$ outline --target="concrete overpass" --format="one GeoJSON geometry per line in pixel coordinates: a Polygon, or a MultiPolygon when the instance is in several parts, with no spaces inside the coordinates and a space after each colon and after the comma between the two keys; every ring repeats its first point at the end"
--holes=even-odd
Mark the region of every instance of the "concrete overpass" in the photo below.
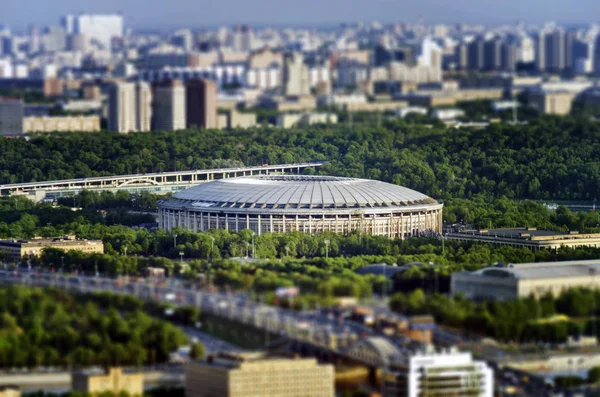
{"type": "Polygon", "coordinates": [[[255,166],[232,168],[196,170],[154,173],[83,178],[11,184],[0,185],[0,195],[27,195],[34,199],[41,200],[47,195],[61,196],[74,194],[82,190],[94,190],[98,191],[107,190],[115,191],[124,190],[131,192],[149,191],[156,193],[163,193],[181,190],[194,185],[217,179],[250,175],[302,173],[306,168],[319,168],[326,163],[322,162],[312,162],[288,164],[255,166]]]}
{"type": "Polygon", "coordinates": [[[400,345],[402,341],[376,334],[373,329],[343,318],[334,318],[328,314],[309,312],[304,313],[251,301],[245,294],[214,292],[210,292],[193,287],[187,288],[178,281],[143,279],[138,280],[114,279],[99,277],[69,277],[54,273],[46,274],[23,272],[0,271],[0,285],[19,284],[31,286],[62,288],[77,293],[106,292],[121,294],[130,294],[144,300],[153,300],[168,303],[174,306],[187,305],[198,307],[202,313],[207,313],[237,322],[302,346],[310,352],[341,359],[348,359],[356,363],[372,368],[376,368],[388,363],[391,356],[397,355],[401,349],[400,345]]]}

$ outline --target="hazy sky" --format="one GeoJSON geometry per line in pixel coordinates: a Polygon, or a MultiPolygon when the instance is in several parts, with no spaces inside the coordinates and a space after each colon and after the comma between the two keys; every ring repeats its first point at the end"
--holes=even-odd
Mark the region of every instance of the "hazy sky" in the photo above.
{"type": "Polygon", "coordinates": [[[563,23],[583,23],[594,22],[591,18],[600,16],[600,0],[382,0],[93,0],[0,0],[0,24],[6,24],[20,30],[30,23],[42,25],[57,24],[59,16],[66,13],[109,13],[123,11],[127,24],[135,27],[152,28],[191,27],[214,26],[222,23],[287,24],[303,25],[316,24],[333,24],[343,21],[415,21],[421,14],[426,22],[458,22],[491,24],[512,23],[521,19],[534,23],[552,20],[563,23]]]}

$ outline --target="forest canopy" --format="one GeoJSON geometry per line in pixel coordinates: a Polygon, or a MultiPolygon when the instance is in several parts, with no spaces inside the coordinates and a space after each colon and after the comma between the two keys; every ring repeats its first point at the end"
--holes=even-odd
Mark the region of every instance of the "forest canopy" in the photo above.
{"type": "Polygon", "coordinates": [[[30,140],[0,139],[0,184],[57,179],[219,167],[287,163],[302,161],[330,160],[319,172],[326,174],[377,179],[407,186],[436,198],[465,197],[481,194],[497,197],[540,199],[592,200],[597,197],[600,187],[600,139],[600,124],[580,118],[547,116],[534,119],[527,125],[493,124],[483,130],[451,129],[440,126],[427,127],[389,118],[377,126],[372,123],[355,123],[350,130],[349,125],[315,126],[286,130],[264,127],[245,130],[156,132],[122,135],[104,132],[95,134],[64,133],[39,136],[30,140]]]}

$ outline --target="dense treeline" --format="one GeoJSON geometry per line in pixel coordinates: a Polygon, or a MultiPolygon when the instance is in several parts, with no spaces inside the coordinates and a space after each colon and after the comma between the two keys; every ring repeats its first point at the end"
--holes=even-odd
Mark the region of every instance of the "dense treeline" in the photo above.
{"type": "Polygon", "coordinates": [[[428,128],[398,120],[383,120],[380,127],[367,123],[355,126],[349,132],[347,125],[309,127],[283,131],[275,128],[258,128],[249,130],[156,132],[124,135],[107,133],[89,134],[57,134],[26,140],[0,140],[0,183],[5,183],[102,175],[134,173],[228,166],[271,164],[326,159],[332,161],[319,172],[336,175],[372,178],[408,186],[437,198],[454,197],[470,197],[481,193],[512,198],[559,199],[595,199],[600,189],[600,164],[598,160],[600,125],[587,119],[566,117],[540,117],[525,125],[493,124],[481,131],[447,129],[439,127],[428,128]]]}
{"type": "Polygon", "coordinates": [[[145,364],[162,363],[168,361],[169,353],[187,341],[186,335],[168,322],[155,319],[144,313],[134,300],[124,301],[119,305],[112,304],[103,304],[89,297],[82,299],[64,291],[51,289],[36,289],[19,286],[0,288],[0,367],[5,368],[25,367],[34,368],[40,366],[65,367],[97,365],[105,366],[126,365],[140,366],[145,364]]]}
{"type": "Polygon", "coordinates": [[[496,338],[502,341],[528,342],[535,343],[542,341],[556,343],[563,343],[568,336],[593,335],[600,337],[600,322],[596,317],[600,312],[600,291],[578,288],[574,288],[563,293],[557,298],[546,296],[540,299],[530,298],[507,302],[488,301],[477,303],[466,299],[462,296],[451,297],[439,294],[425,294],[422,290],[418,289],[409,294],[397,293],[390,298],[390,307],[401,313],[417,314],[428,313],[433,315],[439,323],[471,332],[496,338]],[[570,317],[565,319],[556,318],[558,314],[570,317]]]}

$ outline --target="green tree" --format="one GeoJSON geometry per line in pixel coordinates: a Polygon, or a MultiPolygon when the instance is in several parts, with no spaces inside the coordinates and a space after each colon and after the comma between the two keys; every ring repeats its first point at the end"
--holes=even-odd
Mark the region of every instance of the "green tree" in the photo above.
{"type": "Polygon", "coordinates": [[[192,344],[190,351],[190,358],[195,360],[199,360],[204,358],[205,354],[205,348],[203,344],[197,342],[192,344]]]}

